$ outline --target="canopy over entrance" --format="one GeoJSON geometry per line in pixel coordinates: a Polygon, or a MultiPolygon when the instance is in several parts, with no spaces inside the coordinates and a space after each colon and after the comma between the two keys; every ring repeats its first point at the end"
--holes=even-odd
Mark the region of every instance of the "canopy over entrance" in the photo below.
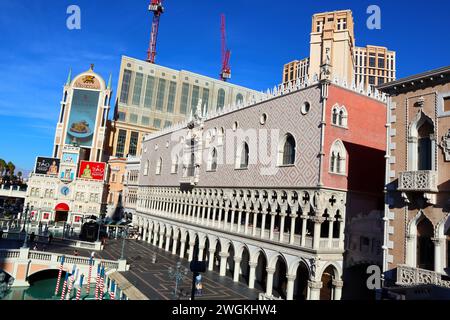
{"type": "Polygon", "coordinates": [[[55,207],[55,211],[59,211],[66,212],[70,211],[70,209],[68,205],[64,203],[60,203],[55,207]]]}

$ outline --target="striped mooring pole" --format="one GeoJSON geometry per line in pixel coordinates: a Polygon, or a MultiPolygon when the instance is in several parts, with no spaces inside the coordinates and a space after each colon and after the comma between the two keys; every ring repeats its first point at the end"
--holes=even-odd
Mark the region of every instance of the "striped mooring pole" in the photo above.
{"type": "Polygon", "coordinates": [[[60,283],[62,275],[63,269],[65,258],[65,256],[62,256],[61,262],[60,266],[59,271],[57,282],[55,290],[55,295],[56,297],[59,291],[60,283]]]}

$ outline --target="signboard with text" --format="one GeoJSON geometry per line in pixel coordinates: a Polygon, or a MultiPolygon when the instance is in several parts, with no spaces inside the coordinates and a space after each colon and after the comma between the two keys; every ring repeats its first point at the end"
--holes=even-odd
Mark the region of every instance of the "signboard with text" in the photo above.
{"type": "Polygon", "coordinates": [[[89,179],[93,180],[104,181],[106,172],[106,163],[99,162],[95,162],[81,161],[80,166],[79,173],[78,177],[84,179],[89,179]]]}
{"type": "Polygon", "coordinates": [[[35,170],[34,172],[37,174],[48,175],[58,175],[60,164],[60,160],[55,158],[52,158],[38,157],[36,161],[35,170]]]}

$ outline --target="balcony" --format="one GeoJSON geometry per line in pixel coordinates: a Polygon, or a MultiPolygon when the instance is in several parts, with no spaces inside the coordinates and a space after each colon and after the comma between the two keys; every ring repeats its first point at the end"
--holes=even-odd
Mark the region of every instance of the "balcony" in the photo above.
{"type": "Polygon", "coordinates": [[[409,171],[407,172],[401,172],[399,178],[398,190],[401,191],[426,192],[438,192],[437,185],[437,171],[409,171]]]}
{"type": "Polygon", "coordinates": [[[435,285],[447,288],[450,288],[450,281],[444,280],[441,274],[431,271],[407,266],[403,265],[399,265],[397,269],[397,280],[396,284],[400,286],[414,286],[426,284],[429,285],[435,285]]]}
{"type": "Polygon", "coordinates": [[[182,177],[180,180],[180,184],[195,186],[198,182],[198,178],[193,176],[189,176],[185,177],[182,177]]]}

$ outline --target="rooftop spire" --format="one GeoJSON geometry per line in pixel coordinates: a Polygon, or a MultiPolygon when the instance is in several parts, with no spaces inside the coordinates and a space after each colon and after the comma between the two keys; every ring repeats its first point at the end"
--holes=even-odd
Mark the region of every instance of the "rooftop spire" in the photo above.
{"type": "Polygon", "coordinates": [[[67,80],[66,85],[70,85],[71,81],[72,73],[72,68],[70,68],[67,80]]]}
{"type": "Polygon", "coordinates": [[[109,89],[111,89],[112,81],[112,74],[110,74],[108,82],[107,89],[111,90],[109,89]]]}

